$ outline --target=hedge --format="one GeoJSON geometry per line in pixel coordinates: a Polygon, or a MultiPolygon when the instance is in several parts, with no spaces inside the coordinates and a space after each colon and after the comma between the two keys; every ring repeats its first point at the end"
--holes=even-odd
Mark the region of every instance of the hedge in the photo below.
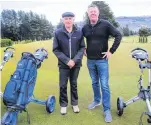
{"type": "Polygon", "coordinates": [[[0,44],[1,44],[1,48],[2,47],[12,46],[13,42],[13,41],[10,40],[12,39],[1,39],[0,44]]]}

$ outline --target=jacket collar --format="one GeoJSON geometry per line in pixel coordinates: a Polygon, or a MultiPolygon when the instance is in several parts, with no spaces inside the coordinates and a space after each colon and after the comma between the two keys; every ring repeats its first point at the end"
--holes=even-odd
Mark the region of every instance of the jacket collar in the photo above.
{"type": "MultiPolygon", "coordinates": [[[[99,20],[98,20],[96,24],[93,26],[95,26],[101,23],[101,19],[99,20]]],[[[88,22],[89,27],[90,26],[92,26],[90,22],[90,19],[88,22]]]]}
{"type": "MultiPolygon", "coordinates": [[[[64,24],[62,29],[64,33],[65,32],[67,35],[68,33],[68,32],[65,27],[64,24]]],[[[73,27],[72,32],[74,32],[78,29],[77,28],[74,24],[73,27]]]]}

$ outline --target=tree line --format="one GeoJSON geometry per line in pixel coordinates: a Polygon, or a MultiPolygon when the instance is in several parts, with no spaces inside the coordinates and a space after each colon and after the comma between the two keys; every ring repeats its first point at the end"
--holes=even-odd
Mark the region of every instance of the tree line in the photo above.
{"type": "MultiPolygon", "coordinates": [[[[56,26],[54,26],[48,21],[44,15],[39,15],[31,11],[30,12],[18,11],[17,12],[14,10],[3,10],[1,14],[1,37],[10,39],[14,41],[31,40],[33,41],[51,39],[53,35],[54,30],[55,30],[63,26],[62,20],[60,18],[60,23],[56,26]]],[[[150,35],[151,35],[151,29],[145,28],[141,28],[138,32],[130,30],[127,24],[125,27],[120,27],[119,23],[116,20],[113,13],[110,8],[108,4],[107,4],[103,1],[92,1],[91,5],[92,4],[96,5],[99,9],[100,12],[99,19],[103,19],[107,20],[112,24],[119,29],[123,36],[138,35],[141,37],[146,37],[150,35]]],[[[82,22],[76,22],[76,25],[81,27],[81,29],[83,25],[89,21],[88,16],[86,11],[82,22]]]]}
{"type": "Polygon", "coordinates": [[[31,40],[41,40],[50,39],[52,36],[53,31],[53,27],[51,23],[51,22],[48,21],[44,15],[39,15],[30,11],[31,12],[17,11],[17,12],[14,10],[3,10],[1,13],[1,36],[2,38],[6,38],[10,39],[14,41],[31,40]]]}

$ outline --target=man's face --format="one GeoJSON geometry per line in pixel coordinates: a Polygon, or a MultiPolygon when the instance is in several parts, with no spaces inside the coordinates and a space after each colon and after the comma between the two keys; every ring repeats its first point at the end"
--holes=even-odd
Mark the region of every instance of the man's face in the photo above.
{"type": "Polygon", "coordinates": [[[99,11],[97,7],[92,7],[88,8],[88,9],[87,13],[88,11],[88,16],[90,20],[96,21],[98,19],[99,15],[99,11]]]}
{"type": "Polygon", "coordinates": [[[74,17],[64,17],[63,20],[64,25],[67,27],[71,27],[74,23],[74,17]]]}

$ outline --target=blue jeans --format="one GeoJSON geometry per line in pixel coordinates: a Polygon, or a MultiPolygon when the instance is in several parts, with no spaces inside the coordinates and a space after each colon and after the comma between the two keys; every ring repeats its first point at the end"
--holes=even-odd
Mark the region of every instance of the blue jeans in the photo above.
{"type": "Polygon", "coordinates": [[[109,78],[109,77],[108,60],[104,59],[100,60],[92,60],[88,59],[87,62],[87,64],[89,71],[90,76],[92,80],[92,84],[94,95],[94,101],[98,103],[101,101],[101,97],[100,88],[101,86],[102,96],[102,102],[104,111],[109,110],[110,110],[110,90],[108,82],[109,78]]]}

